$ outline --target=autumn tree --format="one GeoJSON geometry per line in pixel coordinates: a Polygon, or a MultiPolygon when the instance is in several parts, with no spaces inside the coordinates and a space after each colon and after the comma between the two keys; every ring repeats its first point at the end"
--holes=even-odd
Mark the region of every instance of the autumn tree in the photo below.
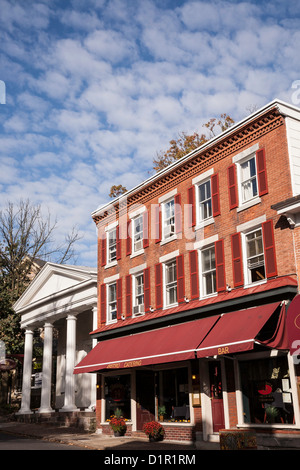
{"type": "Polygon", "coordinates": [[[113,185],[110,189],[109,197],[114,198],[115,198],[127,192],[127,188],[120,184],[121,185],[113,185]]]}

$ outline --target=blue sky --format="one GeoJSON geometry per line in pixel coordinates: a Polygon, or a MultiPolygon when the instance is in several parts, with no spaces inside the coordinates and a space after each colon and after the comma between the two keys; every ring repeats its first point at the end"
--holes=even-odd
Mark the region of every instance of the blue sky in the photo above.
{"type": "Polygon", "coordinates": [[[77,244],[78,264],[96,266],[96,230],[90,213],[108,200],[110,185],[121,183],[129,189],[149,177],[156,152],[168,148],[170,140],[177,137],[179,132],[202,132],[203,123],[225,112],[237,121],[247,116],[251,106],[261,107],[276,97],[292,103],[292,83],[300,78],[300,1],[267,1],[128,0],[0,0],[0,79],[6,84],[6,104],[0,104],[0,209],[8,202],[28,198],[58,219],[57,242],[61,241],[73,225],[77,225],[82,238],[77,244]]]}

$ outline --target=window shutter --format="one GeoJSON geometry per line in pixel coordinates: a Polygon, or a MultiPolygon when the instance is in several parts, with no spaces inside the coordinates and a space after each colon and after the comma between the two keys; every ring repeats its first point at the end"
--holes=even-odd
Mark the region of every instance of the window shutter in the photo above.
{"type": "Polygon", "coordinates": [[[146,268],[145,270],[144,268],[144,301],[145,313],[149,312],[150,310],[151,303],[150,296],[150,268],[146,268]]]}
{"type": "Polygon", "coordinates": [[[181,196],[180,194],[176,194],[174,199],[175,203],[175,232],[178,233],[182,232],[182,219],[181,200],[181,196]]]}
{"type": "Polygon", "coordinates": [[[198,261],[198,254],[197,250],[193,250],[192,252],[191,250],[189,254],[190,258],[190,272],[191,292],[191,300],[198,299],[199,299],[199,282],[198,261]]]}
{"type": "Polygon", "coordinates": [[[265,149],[260,149],[256,152],[256,156],[257,176],[258,182],[259,196],[266,195],[268,191],[266,168],[265,149]]]}
{"type": "Polygon", "coordinates": [[[217,292],[221,292],[225,290],[226,290],[225,268],[224,253],[224,240],[222,239],[215,242],[215,249],[216,271],[216,278],[217,292]]]}
{"type": "Polygon", "coordinates": [[[268,278],[272,277],[277,276],[277,268],[275,248],[274,232],[273,227],[273,220],[268,220],[262,224],[263,237],[264,249],[265,260],[266,272],[266,277],[268,278]]]}
{"type": "Polygon", "coordinates": [[[105,266],[106,264],[106,238],[103,238],[101,241],[101,266],[105,266]]]}
{"type": "Polygon", "coordinates": [[[106,322],[106,284],[101,284],[100,289],[100,316],[101,324],[105,324],[106,322]]]}
{"type": "Polygon", "coordinates": [[[160,309],[163,307],[163,303],[162,274],[162,265],[163,264],[159,263],[155,265],[155,285],[156,305],[156,309],[160,309]]]}
{"type": "Polygon", "coordinates": [[[218,173],[211,175],[211,184],[212,204],[212,209],[213,217],[220,215],[220,206],[219,187],[219,177],[218,173]]]}
{"type": "Polygon", "coordinates": [[[232,257],[233,273],[234,283],[234,287],[237,287],[243,285],[243,264],[242,259],[241,238],[240,233],[236,233],[231,235],[231,241],[232,257]]]}
{"type": "Polygon", "coordinates": [[[149,246],[149,228],[148,219],[148,211],[145,211],[143,215],[143,248],[145,248],[149,246]]]}
{"type": "Polygon", "coordinates": [[[116,287],[117,303],[117,318],[120,319],[122,314],[122,279],[118,279],[116,283],[116,287]]]}
{"type": "Polygon", "coordinates": [[[228,182],[229,192],[230,210],[234,208],[238,207],[237,183],[236,174],[236,169],[235,164],[232,164],[232,165],[228,167],[228,182]]]}
{"type": "Polygon", "coordinates": [[[120,233],[120,229],[119,224],[116,228],[116,259],[119,260],[121,259],[121,244],[120,233]]]}
{"type": "Polygon", "coordinates": [[[161,214],[160,205],[159,205],[155,207],[155,243],[157,243],[161,241],[161,228],[162,230],[161,224],[162,226],[161,214]]]}
{"type": "Polygon", "coordinates": [[[185,287],[184,266],[184,256],[183,254],[176,257],[176,262],[177,282],[177,299],[178,303],[180,303],[184,302],[185,292],[185,287]]]}
{"type": "Polygon", "coordinates": [[[188,189],[188,203],[189,207],[188,220],[188,228],[190,228],[196,225],[196,220],[195,201],[195,187],[194,185],[189,188],[188,189]]]}
{"type": "Polygon", "coordinates": [[[125,279],[126,295],[126,317],[130,317],[132,312],[132,285],[131,274],[127,275],[125,279]]]}
{"type": "Polygon", "coordinates": [[[128,221],[127,224],[127,231],[126,248],[126,256],[130,255],[131,253],[132,245],[131,230],[132,224],[131,226],[131,221],[128,221]]]}

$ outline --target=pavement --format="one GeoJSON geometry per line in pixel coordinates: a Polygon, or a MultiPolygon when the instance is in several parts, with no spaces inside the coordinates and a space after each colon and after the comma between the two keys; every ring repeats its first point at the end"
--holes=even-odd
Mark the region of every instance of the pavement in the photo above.
{"type": "Polygon", "coordinates": [[[13,435],[45,440],[70,445],[74,445],[91,450],[138,451],[189,451],[191,452],[199,450],[220,450],[219,443],[213,442],[197,442],[197,446],[193,443],[182,443],[167,441],[166,440],[159,442],[150,443],[147,437],[143,438],[126,436],[120,437],[109,436],[97,433],[91,433],[68,427],[56,427],[52,425],[46,425],[34,423],[25,423],[14,421],[0,421],[0,432],[9,433],[13,435]]]}

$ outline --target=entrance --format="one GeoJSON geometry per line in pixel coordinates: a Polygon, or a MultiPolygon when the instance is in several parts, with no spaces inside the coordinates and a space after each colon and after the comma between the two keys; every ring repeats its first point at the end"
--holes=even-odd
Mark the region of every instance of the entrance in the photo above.
{"type": "Polygon", "coordinates": [[[222,388],[221,369],[221,365],[219,361],[215,361],[213,362],[209,362],[209,367],[210,389],[210,394],[212,409],[213,432],[217,432],[225,427],[223,401],[222,388]]]}
{"type": "Polygon", "coordinates": [[[154,401],[155,393],[155,375],[153,371],[136,371],[136,391],[137,413],[137,430],[142,430],[145,423],[150,421],[155,420],[155,399],[154,401]]]}

